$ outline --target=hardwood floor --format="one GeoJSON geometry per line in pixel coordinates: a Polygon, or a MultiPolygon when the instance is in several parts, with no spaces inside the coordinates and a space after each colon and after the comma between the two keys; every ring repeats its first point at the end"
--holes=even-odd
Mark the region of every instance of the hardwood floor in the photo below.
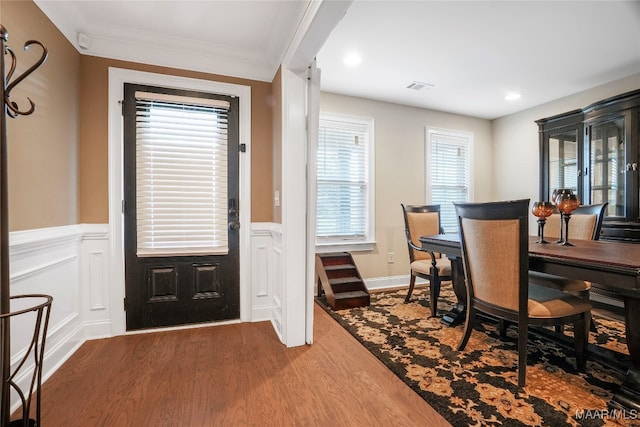
{"type": "Polygon", "coordinates": [[[43,386],[42,425],[47,427],[98,426],[120,427],[131,426],[387,426],[449,426],[447,422],[316,305],[315,310],[315,336],[313,345],[286,349],[279,341],[270,323],[250,323],[116,337],[86,342],[43,386]]]}

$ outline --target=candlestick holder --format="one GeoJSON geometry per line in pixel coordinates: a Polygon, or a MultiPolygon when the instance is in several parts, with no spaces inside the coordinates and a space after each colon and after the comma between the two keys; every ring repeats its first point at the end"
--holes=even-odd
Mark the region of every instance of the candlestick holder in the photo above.
{"type": "Polygon", "coordinates": [[[535,243],[544,244],[550,243],[544,239],[544,227],[546,222],[546,218],[553,214],[554,210],[554,205],[547,201],[538,201],[533,204],[532,211],[533,215],[537,217],[538,229],[538,239],[535,243]]]}
{"type": "MultiPolygon", "coordinates": [[[[566,188],[562,188],[553,190],[551,198],[551,203],[557,205],[557,200],[560,195],[567,194],[573,194],[572,189],[566,188]]],[[[561,244],[565,241],[564,234],[564,213],[560,210],[560,222],[559,239],[554,243],[561,244]]]]}
{"type": "Polygon", "coordinates": [[[571,213],[580,206],[580,201],[575,194],[561,194],[557,197],[556,204],[558,210],[562,213],[564,218],[565,226],[564,240],[558,244],[565,246],[573,246],[573,244],[569,243],[569,221],[571,217],[571,213]]]}

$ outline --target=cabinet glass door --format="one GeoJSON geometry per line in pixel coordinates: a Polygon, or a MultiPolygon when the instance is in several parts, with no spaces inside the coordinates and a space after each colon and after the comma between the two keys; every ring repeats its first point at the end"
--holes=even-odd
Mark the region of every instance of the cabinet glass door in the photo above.
{"type": "Polygon", "coordinates": [[[548,139],[548,147],[549,153],[548,162],[549,186],[546,200],[551,200],[551,194],[555,189],[564,188],[569,188],[578,194],[578,132],[574,130],[551,134],[548,139]]]}
{"type": "Polygon", "coordinates": [[[594,124],[589,126],[590,144],[590,203],[595,204],[609,202],[606,215],[610,217],[626,217],[625,192],[626,165],[625,160],[625,122],[623,117],[618,118],[594,124]]]}

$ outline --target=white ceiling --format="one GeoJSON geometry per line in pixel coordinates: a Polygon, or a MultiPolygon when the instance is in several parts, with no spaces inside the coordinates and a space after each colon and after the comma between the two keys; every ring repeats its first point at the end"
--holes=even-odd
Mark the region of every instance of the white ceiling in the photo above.
{"type": "MultiPolygon", "coordinates": [[[[483,1],[429,1],[355,0],[317,56],[322,73],[322,90],[490,119],[502,116],[601,85],[640,72],[640,1],[483,1]],[[349,68],[343,64],[344,55],[356,50],[363,58],[360,66],[349,68]],[[434,85],[418,92],[405,88],[414,81],[434,85]],[[513,91],[523,94],[519,100],[508,102],[503,97],[513,91]]],[[[302,0],[212,1],[124,1],[34,0],[80,52],[92,55],[268,81],[272,80],[308,3],[302,0]],[[78,47],[78,34],[84,35],[85,48],[78,47]]]]}
{"type": "Polygon", "coordinates": [[[316,58],[322,71],[322,90],[353,95],[490,119],[502,116],[572,94],[640,72],[640,2],[590,1],[355,1],[316,58]],[[352,50],[360,52],[362,62],[359,67],[349,68],[342,63],[343,55],[352,50]],[[416,91],[405,88],[414,81],[435,85],[428,90],[416,91]],[[519,100],[508,102],[503,98],[512,91],[523,94],[519,100]]]}

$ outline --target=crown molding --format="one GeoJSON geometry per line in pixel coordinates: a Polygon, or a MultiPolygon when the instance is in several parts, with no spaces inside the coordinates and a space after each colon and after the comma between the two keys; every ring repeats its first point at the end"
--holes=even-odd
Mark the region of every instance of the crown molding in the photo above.
{"type": "Polygon", "coordinates": [[[272,82],[297,25],[291,25],[290,22],[299,22],[306,8],[306,2],[299,2],[299,6],[292,12],[278,14],[273,26],[274,33],[270,34],[266,49],[243,49],[189,39],[168,36],[164,34],[144,32],[136,29],[118,29],[117,35],[113,35],[113,28],[105,28],[102,24],[88,22],[77,10],[68,10],[63,2],[35,0],[35,3],[80,54],[180,69],[217,74],[268,82],[272,82]]]}
{"type": "Polygon", "coordinates": [[[247,51],[233,50],[221,46],[182,40],[172,40],[161,45],[155,42],[138,38],[136,42],[132,42],[126,36],[115,38],[83,33],[89,39],[89,47],[85,49],[80,49],[75,41],[74,45],[81,54],[134,62],[166,67],[211,73],[267,82],[271,82],[278,68],[278,64],[274,63],[260,53],[247,51]]]}

